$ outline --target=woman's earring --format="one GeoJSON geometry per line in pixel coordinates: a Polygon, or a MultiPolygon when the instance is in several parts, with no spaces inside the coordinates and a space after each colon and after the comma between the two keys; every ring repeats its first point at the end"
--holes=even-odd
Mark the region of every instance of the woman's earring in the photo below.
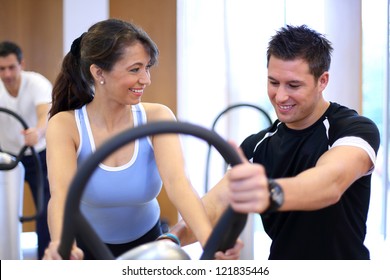
{"type": "Polygon", "coordinates": [[[100,83],[102,85],[104,85],[105,81],[104,83],[104,80],[101,80],[100,83]]]}

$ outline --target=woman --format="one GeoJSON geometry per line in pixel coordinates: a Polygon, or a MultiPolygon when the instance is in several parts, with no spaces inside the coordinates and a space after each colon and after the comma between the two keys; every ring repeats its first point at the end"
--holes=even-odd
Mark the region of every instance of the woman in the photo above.
{"type": "MultiPolygon", "coordinates": [[[[61,259],[57,251],[61,235],[64,212],[64,206],[69,185],[79,165],[106,140],[123,131],[143,123],[176,119],[170,109],[160,104],[140,102],[146,86],[151,85],[150,70],[157,60],[158,50],[155,44],[143,30],[133,24],[115,19],[109,19],[95,24],[85,33],[73,42],[71,50],[64,58],[62,67],[53,89],[53,100],[47,132],[47,158],[51,197],[49,204],[49,225],[52,241],[43,259],[61,259]]],[[[184,164],[179,135],[159,135],[140,139],[130,143],[113,153],[101,163],[89,181],[82,199],[81,210],[101,238],[111,250],[114,256],[118,256],[132,248],[144,243],[155,240],[162,234],[159,224],[160,209],[156,198],[163,184],[170,199],[193,231],[200,243],[204,246],[211,231],[211,225],[200,200],[185,174],[184,164]]],[[[94,257],[77,241],[72,249],[71,259],[88,259],[94,257]]]]}

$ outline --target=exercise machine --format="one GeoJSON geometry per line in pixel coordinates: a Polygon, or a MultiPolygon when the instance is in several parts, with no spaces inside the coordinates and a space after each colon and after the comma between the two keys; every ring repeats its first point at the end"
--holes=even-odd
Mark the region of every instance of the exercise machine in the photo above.
{"type": "MultiPolygon", "coordinates": [[[[29,221],[35,220],[43,213],[43,181],[40,162],[38,156],[33,147],[24,146],[16,156],[4,151],[0,151],[0,223],[1,227],[0,242],[0,260],[18,260],[23,258],[21,243],[22,223],[29,221]],[[39,171],[38,180],[39,187],[38,192],[38,204],[36,208],[36,214],[29,216],[23,216],[24,179],[25,170],[21,162],[23,155],[29,148],[36,162],[36,167],[39,171]]],[[[5,108],[0,107],[0,113],[5,113],[10,115],[17,119],[22,125],[24,129],[28,129],[28,125],[19,115],[12,111],[5,108]]]]}

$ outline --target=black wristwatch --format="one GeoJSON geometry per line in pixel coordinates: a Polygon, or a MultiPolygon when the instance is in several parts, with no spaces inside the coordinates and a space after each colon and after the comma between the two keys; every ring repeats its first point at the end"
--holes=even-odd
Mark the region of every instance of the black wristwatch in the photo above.
{"type": "Polygon", "coordinates": [[[284,201],[284,193],[282,187],[275,181],[269,178],[268,182],[268,186],[270,194],[270,204],[268,208],[264,213],[265,214],[274,212],[278,210],[282,205],[284,201]]]}

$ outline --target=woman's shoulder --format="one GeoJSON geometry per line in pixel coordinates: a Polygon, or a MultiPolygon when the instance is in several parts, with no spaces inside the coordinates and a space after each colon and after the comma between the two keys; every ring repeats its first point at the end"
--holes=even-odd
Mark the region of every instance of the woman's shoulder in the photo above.
{"type": "Polygon", "coordinates": [[[167,106],[163,104],[158,103],[154,103],[142,102],[141,104],[143,107],[147,116],[148,121],[152,121],[171,120],[175,120],[176,118],[174,114],[171,109],[167,106]]]}
{"type": "Polygon", "coordinates": [[[49,119],[52,120],[65,120],[74,118],[75,111],[73,110],[70,110],[66,111],[62,111],[57,113],[49,119]]]}
{"type": "Polygon", "coordinates": [[[74,110],[69,110],[71,111],[63,111],[56,114],[49,119],[48,124],[48,128],[51,127],[55,127],[61,129],[66,128],[70,128],[70,126],[75,125],[75,121],[74,110]]]}
{"type": "Polygon", "coordinates": [[[56,114],[49,119],[47,128],[46,133],[46,141],[49,148],[54,146],[55,147],[61,144],[63,148],[67,145],[71,145],[76,151],[80,142],[76,120],[75,115],[73,110],[69,111],[63,111],[56,114]]]}

